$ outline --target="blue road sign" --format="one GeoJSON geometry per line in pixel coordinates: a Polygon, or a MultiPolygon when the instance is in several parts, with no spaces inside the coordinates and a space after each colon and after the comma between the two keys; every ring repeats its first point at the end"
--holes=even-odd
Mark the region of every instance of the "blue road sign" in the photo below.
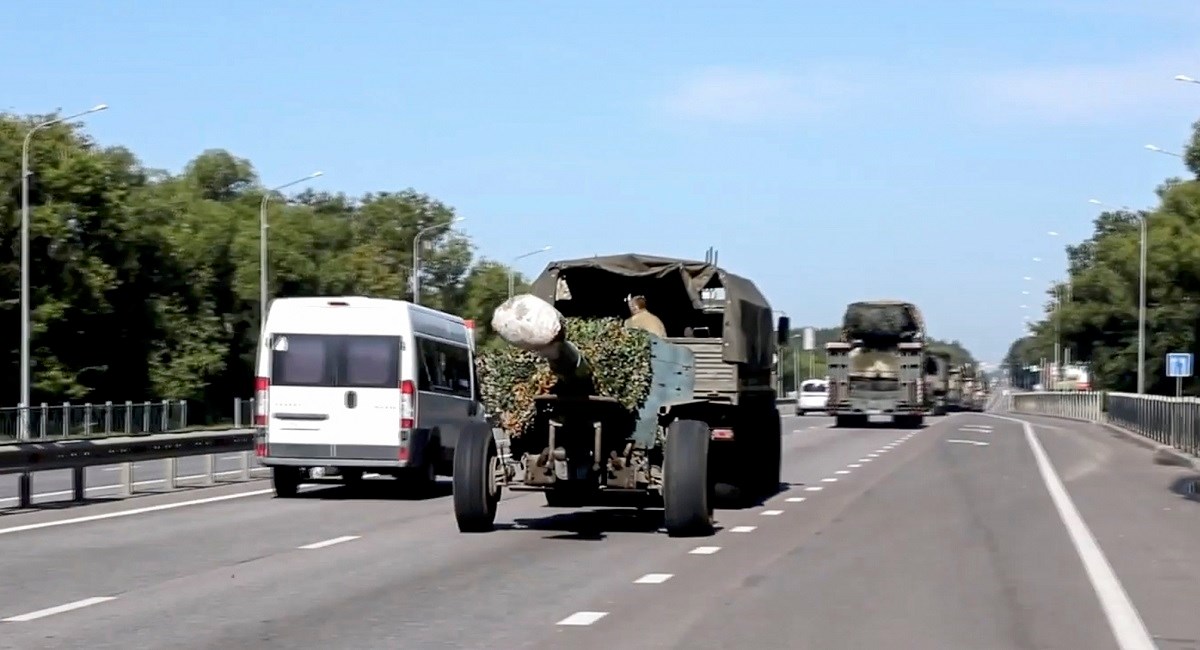
{"type": "Polygon", "coordinates": [[[1168,353],[1166,358],[1167,374],[1168,377],[1191,377],[1193,374],[1193,353],[1168,353]]]}

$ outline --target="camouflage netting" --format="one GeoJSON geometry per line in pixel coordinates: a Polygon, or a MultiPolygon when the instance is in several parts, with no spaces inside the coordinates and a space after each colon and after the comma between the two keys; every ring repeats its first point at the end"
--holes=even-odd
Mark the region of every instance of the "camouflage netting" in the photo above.
{"type": "Polygon", "coordinates": [[[904,303],[860,302],[848,306],[843,319],[843,337],[848,340],[919,340],[922,336],[923,327],[913,307],[904,303]]]}
{"type": "MultiPolygon", "coordinates": [[[[592,319],[566,318],[566,340],[576,345],[592,369],[594,386],[598,395],[615,398],[632,411],[640,408],[648,395],[652,378],[650,364],[650,334],[642,330],[625,328],[621,320],[614,318],[592,319]]],[[[496,417],[500,425],[511,437],[519,437],[532,426],[535,414],[534,401],[535,396],[552,393],[558,381],[546,360],[534,353],[510,346],[478,357],[477,366],[483,404],[488,414],[496,417]]]]}

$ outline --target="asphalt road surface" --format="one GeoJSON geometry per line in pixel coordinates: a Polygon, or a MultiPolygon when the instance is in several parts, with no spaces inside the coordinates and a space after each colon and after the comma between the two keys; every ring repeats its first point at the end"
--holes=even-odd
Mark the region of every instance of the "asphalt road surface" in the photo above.
{"type": "Polygon", "coordinates": [[[1151,453],[1094,426],[1027,417],[1031,425],[979,413],[931,419],[926,429],[832,429],[828,418],[785,418],[784,491],[759,508],[718,511],[720,530],[708,539],[670,539],[656,529],[662,521],[624,511],[550,510],[538,494],[508,493],[500,507],[500,529],[487,535],[458,534],[447,495],[419,498],[399,493],[384,479],[358,496],[338,487],[312,487],[295,500],[273,500],[266,482],[256,481],[66,508],[0,516],[0,648],[423,648],[722,649],[948,648],[1179,649],[1200,647],[1200,568],[1194,548],[1200,536],[1200,505],[1192,493],[1194,470],[1152,464],[1151,453]]]}

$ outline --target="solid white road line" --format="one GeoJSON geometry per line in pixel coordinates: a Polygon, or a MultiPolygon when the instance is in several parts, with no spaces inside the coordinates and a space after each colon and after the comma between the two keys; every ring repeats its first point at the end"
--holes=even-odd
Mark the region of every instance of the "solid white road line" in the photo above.
{"type": "Polygon", "coordinates": [[[319,549],[338,544],[358,539],[361,537],[359,536],[342,536],[322,541],[300,546],[297,548],[305,550],[312,550],[319,549]]]}
{"type": "Polygon", "coordinates": [[[737,533],[748,533],[756,530],[757,526],[736,526],[732,528],[731,527],[730,532],[737,533]]]}
{"type": "Polygon", "coordinates": [[[101,514],[78,517],[23,525],[0,529],[0,535],[26,531],[123,517],[147,513],[250,497],[273,493],[273,489],[264,489],[206,498],[165,504],[101,514]]]}
{"type": "Polygon", "coordinates": [[[1079,512],[1047,455],[1030,423],[1013,418],[989,414],[987,416],[1021,424],[1028,444],[1032,451],[1041,476],[1096,593],[1118,646],[1123,650],[1155,650],[1156,646],[1141,617],[1115,573],[1095,538],[1079,512]]]}
{"type": "Polygon", "coordinates": [[[664,573],[651,573],[646,574],[634,581],[635,584],[661,584],[672,578],[674,574],[664,573]]]}
{"type": "Polygon", "coordinates": [[[579,611],[559,621],[556,625],[569,626],[588,626],[593,624],[607,615],[607,612],[579,611]]]}
{"type": "Polygon", "coordinates": [[[24,614],[1,619],[4,622],[25,622],[34,620],[110,601],[115,599],[115,597],[93,597],[24,614]]]}
{"type": "Polygon", "coordinates": [[[689,554],[704,555],[709,555],[717,553],[722,547],[716,546],[699,546],[689,551],[689,554]]]}

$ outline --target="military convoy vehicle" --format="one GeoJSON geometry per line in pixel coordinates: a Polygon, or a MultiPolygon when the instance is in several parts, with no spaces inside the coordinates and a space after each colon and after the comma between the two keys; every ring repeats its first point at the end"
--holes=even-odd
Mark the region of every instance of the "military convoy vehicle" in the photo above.
{"type": "Polygon", "coordinates": [[[926,364],[925,324],[920,310],[912,303],[893,300],[851,302],[844,315],[840,340],[826,344],[829,385],[828,414],[835,416],[838,428],[865,425],[871,416],[890,416],[898,426],[920,427],[928,410],[925,388],[926,364]]]}
{"type": "Polygon", "coordinates": [[[948,352],[940,351],[932,351],[927,354],[925,365],[926,404],[930,415],[939,416],[948,413],[948,396],[951,365],[951,356],[948,352]]]}
{"type": "Polygon", "coordinates": [[[507,451],[501,457],[493,430],[476,427],[463,432],[458,441],[453,470],[453,504],[460,532],[492,531],[502,489],[545,492],[549,506],[570,507],[620,503],[663,508],[666,532],[673,537],[713,534],[713,497],[717,484],[731,485],[744,496],[767,496],[778,492],[781,472],[781,424],[772,377],[778,347],[787,343],[789,324],[786,315],[773,323],[771,306],[752,282],[709,263],[631,254],[552,262],[533,283],[530,294],[544,302],[543,317],[551,305],[559,317],[622,317],[628,295],[642,295],[666,329],[667,337],[651,336],[650,393],[644,404],[634,412],[590,389],[588,363],[570,342],[560,337],[538,351],[559,381],[548,393],[536,397],[533,429],[506,441],[507,451]]]}

